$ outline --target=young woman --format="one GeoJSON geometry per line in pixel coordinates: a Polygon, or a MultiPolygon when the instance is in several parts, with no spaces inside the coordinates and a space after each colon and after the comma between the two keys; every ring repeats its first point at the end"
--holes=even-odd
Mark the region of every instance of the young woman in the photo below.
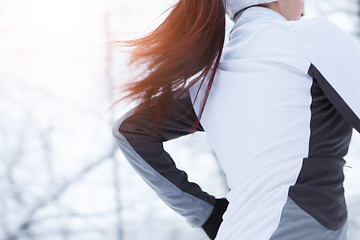
{"type": "Polygon", "coordinates": [[[147,70],[139,81],[128,84],[126,90],[130,93],[124,98],[140,100],[140,104],[117,121],[113,127],[113,134],[119,147],[131,164],[166,204],[185,217],[192,227],[202,227],[210,239],[225,240],[255,239],[260,240],[346,240],[347,224],[347,215],[343,185],[343,157],[347,154],[353,128],[360,132],[360,67],[360,46],[337,26],[322,18],[299,20],[304,14],[304,0],[180,0],[174,7],[167,18],[154,32],[143,38],[130,42],[136,47],[133,53],[134,61],[146,64],[147,70]],[[177,169],[170,155],[164,151],[162,143],[195,131],[205,131],[225,173],[230,191],[225,198],[219,199],[205,192],[196,184],[188,181],[186,173],[177,169]],[[224,47],[225,17],[226,12],[235,23],[227,43],[224,47]]]}

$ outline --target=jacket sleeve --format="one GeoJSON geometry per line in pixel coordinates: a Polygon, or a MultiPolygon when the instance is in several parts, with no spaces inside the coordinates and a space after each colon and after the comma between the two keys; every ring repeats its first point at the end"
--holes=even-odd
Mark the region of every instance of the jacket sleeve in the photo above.
{"type": "MultiPolygon", "coordinates": [[[[188,112],[192,104],[188,91],[177,100],[173,108],[167,121],[162,123],[157,132],[153,134],[152,127],[152,123],[154,116],[154,106],[142,109],[135,114],[135,110],[141,106],[139,105],[128,112],[113,125],[112,132],[117,144],[126,158],[138,173],[166,204],[178,213],[186,218],[187,222],[193,227],[200,227],[204,224],[211,214],[214,208],[215,202],[215,197],[205,192],[196,184],[188,181],[187,174],[177,168],[172,158],[163,148],[163,142],[188,134],[188,133],[197,117],[193,109],[189,115],[181,120],[176,119],[188,112]]],[[[196,131],[204,131],[200,124],[196,131]]]]}
{"type": "Polygon", "coordinates": [[[294,22],[289,29],[295,35],[295,39],[300,42],[302,47],[308,56],[311,63],[308,69],[308,74],[319,82],[319,85],[328,99],[353,128],[360,132],[360,96],[359,92],[360,86],[360,70],[359,66],[360,58],[360,43],[354,39],[337,25],[322,17],[316,18],[294,22]]]}

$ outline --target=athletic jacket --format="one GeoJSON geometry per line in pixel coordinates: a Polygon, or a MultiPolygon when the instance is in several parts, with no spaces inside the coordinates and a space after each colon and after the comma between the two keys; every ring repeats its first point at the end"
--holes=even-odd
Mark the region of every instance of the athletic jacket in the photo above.
{"type": "MultiPolygon", "coordinates": [[[[358,44],[334,24],[322,18],[294,21],[289,21],[277,12],[264,7],[255,6],[243,10],[235,18],[235,24],[230,36],[230,41],[226,44],[206,106],[197,131],[205,131],[226,176],[230,190],[226,197],[229,203],[216,239],[221,240],[255,240],[343,239],[346,232],[347,211],[344,197],[343,180],[344,157],[347,153],[353,128],[360,132],[360,48],[358,44]]],[[[163,150],[162,142],[186,135],[199,114],[204,89],[195,84],[187,93],[180,98],[172,111],[170,120],[162,125],[157,135],[150,132],[154,108],[143,109],[136,115],[132,109],[113,125],[113,135],[125,156],[143,178],[170,207],[186,218],[193,227],[201,227],[214,210],[215,198],[201,189],[197,184],[188,181],[186,173],[177,169],[170,155],[163,150]],[[180,120],[175,119],[185,114],[193,104],[193,111],[187,118],[180,120]],[[200,94],[195,102],[195,96],[198,89],[200,94]]]]}

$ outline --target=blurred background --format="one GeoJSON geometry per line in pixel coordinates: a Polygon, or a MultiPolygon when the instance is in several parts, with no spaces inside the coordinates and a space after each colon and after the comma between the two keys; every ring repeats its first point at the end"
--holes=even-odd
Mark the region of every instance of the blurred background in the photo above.
{"type": "MultiPolygon", "coordinates": [[[[133,74],[127,67],[128,54],[117,47],[105,43],[115,40],[136,38],[142,36],[159,25],[166,16],[166,10],[177,1],[171,0],[61,0],[0,0],[0,240],[77,240],[81,239],[92,240],[203,240],[207,239],[202,230],[191,228],[184,219],[165,205],[141,179],[129,165],[116,145],[111,133],[112,124],[134,105],[121,103],[109,111],[112,102],[120,97],[114,92],[133,74]]],[[[197,133],[165,143],[165,147],[180,168],[186,170],[191,181],[195,181],[206,191],[218,197],[224,196],[227,191],[226,182],[204,133],[197,133]]],[[[360,0],[307,0],[304,19],[319,16],[325,17],[339,26],[356,40],[360,39],[360,0]]],[[[354,132],[347,160],[345,187],[349,213],[349,240],[360,240],[360,138],[358,132],[354,132]]],[[[227,34],[231,30],[232,22],[227,18],[227,34]]]]}

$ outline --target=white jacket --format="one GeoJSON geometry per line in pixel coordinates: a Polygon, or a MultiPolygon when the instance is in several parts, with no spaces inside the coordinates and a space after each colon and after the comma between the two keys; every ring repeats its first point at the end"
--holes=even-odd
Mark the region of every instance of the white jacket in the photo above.
{"type": "MultiPolygon", "coordinates": [[[[255,6],[245,9],[235,20],[235,25],[230,35],[230,40],[224,49],[220,64],[198,130],[205,131],[225,173],[230,191],[226,197],[230,203],[225,213],[216,240],[269,240],[279,226],[288,196],[308,214],[327,229],[335,231],[345,225],[347,214],[343,193],[343,165],[350,141],[353,127],[360,132],[360,46],[337,26],[322,18],[294,21],[288,21],[282,15],[268,8],[255,6]]],[[[120,148],[126,157],[143,178],[170,207],[185,217],[192,226],[201,227],[213,210],[215,198],[202,190],[197,184],[188,182],[186,173],[177,169],[171,158],[162,148],[163,142],[186,134],[199,112],[201,102],[193,100],[200,85],[196,84],[189,91],[190,96],[183,96],[174,110],[171,121],[164,125],[156,135],[149,132],[153,109],[145,109],[135,116],[131,110],[114,124],[113,133],[120,148]],[[193,102],[195,112],[187,118],[180,121],[175,118],[186,112],[193,102]]],[[[199,100],[203,97],[203,89],[200,89],[199,100]]]]}

